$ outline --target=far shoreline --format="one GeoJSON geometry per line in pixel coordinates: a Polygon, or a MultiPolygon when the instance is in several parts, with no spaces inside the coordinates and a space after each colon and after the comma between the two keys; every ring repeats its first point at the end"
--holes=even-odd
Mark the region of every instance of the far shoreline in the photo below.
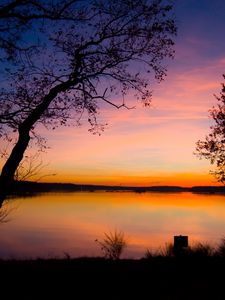
{"type": "Polygon", "coordinates": [[[118,186],[98,185],[83,184],[61,183],[46,183],[42,182],[22,181],[15,181],[11,190],[13,192],[9,193],[12,195],[24,193],[30,193],[53,192],[97,192],[101,191],[112,192],[128,192],[143,193],[147,192],[168,193],[177,193],[188,192],[200,194],[225,194],[225,186],[194,186],[190,187],[172,186],[149,186],[145,187],[129,186],[121,186],[123,185],[118,186]]]}

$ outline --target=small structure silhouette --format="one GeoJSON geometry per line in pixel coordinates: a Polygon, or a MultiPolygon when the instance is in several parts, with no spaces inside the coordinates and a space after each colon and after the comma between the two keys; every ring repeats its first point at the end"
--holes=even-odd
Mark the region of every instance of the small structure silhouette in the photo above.
{"type": "Polygon", "coordinates": [[[173,246],[174,253],[175,255],[179,255],[179,254],[183,253],[183,252],[188,246],[188,236],[184,236],[180,235],[178,236],[174,236],[174,248],[173,246]]]}

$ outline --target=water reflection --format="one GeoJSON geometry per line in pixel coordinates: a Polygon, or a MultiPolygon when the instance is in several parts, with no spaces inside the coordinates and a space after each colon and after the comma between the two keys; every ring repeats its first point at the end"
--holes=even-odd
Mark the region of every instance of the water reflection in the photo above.
{"type": "Polygon", "coordinates": [[[0,257],[4,258],[13,257],[19,258],[30,257],[63,257],[65,252],[72,256],[91,256],[102,255],[94,240],[102,238],[103,233],[118,229],[123,231],[128,239],[128,245],[123,256],[137,258],[143,256],[147,248],[154,249],[168,242],[172,242],[174,235],[188,235],[191,243],[198,241],[218,242],[225,234],[225,197],[220,195],[200,195],[188,193],[171,194],[159,193],[144,193],[140,194],[128,192],[78,192],[74,193],[43,194],[36,197],[20,198],[12,201],[19,208],[14,211],[12,220],[0,227],[0,257]]]}
{"type": "Polygon", "coordinates": [[[0,209],[0,224],[3,224],[9,222],[11,220],[11,216],[13,212],[16,208],[13,204],[12,201],[8,200],[4,200],[4,201],[1,206],[0,209]]]}

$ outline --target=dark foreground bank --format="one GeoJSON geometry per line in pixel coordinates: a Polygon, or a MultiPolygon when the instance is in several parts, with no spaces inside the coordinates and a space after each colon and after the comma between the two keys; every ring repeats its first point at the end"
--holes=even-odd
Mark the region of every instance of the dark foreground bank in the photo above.
{"type": "Polygon", "coordinates": [[[53,259],[49,260],[11,261],[0,261],[2,295],[5,295],[4,299],[80,299],[131,299],[184,300],[189,299],[193,300],[202,299],[225,299],[224,277],[225,263],[225,259],[218,257],[190,258],[178,258],[160,257],[158,258],[135,260],[124,260],[114,261],[97,258],[88,258],[57,260],[53,259]]]}

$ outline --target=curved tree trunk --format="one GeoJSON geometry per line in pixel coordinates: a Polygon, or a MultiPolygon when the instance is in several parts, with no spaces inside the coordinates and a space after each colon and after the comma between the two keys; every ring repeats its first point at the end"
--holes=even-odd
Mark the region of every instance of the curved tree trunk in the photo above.
{"type": "Polygon", "coordinates": [[[28,146],[30,140],[30,136],[29,134],[34,125],[48,108],[51,103],[58,94],[65,91],[73,85],[76,84],[75,80],[69,80],[62,83],[52,88],[49,92],[43,99],[43,100],[28,116],[19,126],[18,130],[19,136],[17,141],[10,155],[2,169],[2,172],[0,178],[0,208],[11,188],[14,180],[14,176],[15,172],[24,156],[24,153],[28,146]]]}
{"type": "Polygon", "coordinates": [[[17,168],[23,157],[23,155],[29,143],[30,138],[29,134],[29,130],[25,131],[23,130],[19,130],[19,137],[17,142],[4,166],[2,170],[1,177],[1,181],[5,180],[5,184],[8,180],[9,182],[13,181],[15,172],[17,168]]]}
{"type": "Polygon", "coordinates": [[[19,129],[19,138],[12,151],[4,166],[3,167],[0,179],[0,207],[6,196],[12,185],[14,179],[14,175],[19,165],[23,158],[24,154],[25,151],[29,143],[30,139],[29,133],[29,129],[27,130],[23,130],[19,129]]]}

